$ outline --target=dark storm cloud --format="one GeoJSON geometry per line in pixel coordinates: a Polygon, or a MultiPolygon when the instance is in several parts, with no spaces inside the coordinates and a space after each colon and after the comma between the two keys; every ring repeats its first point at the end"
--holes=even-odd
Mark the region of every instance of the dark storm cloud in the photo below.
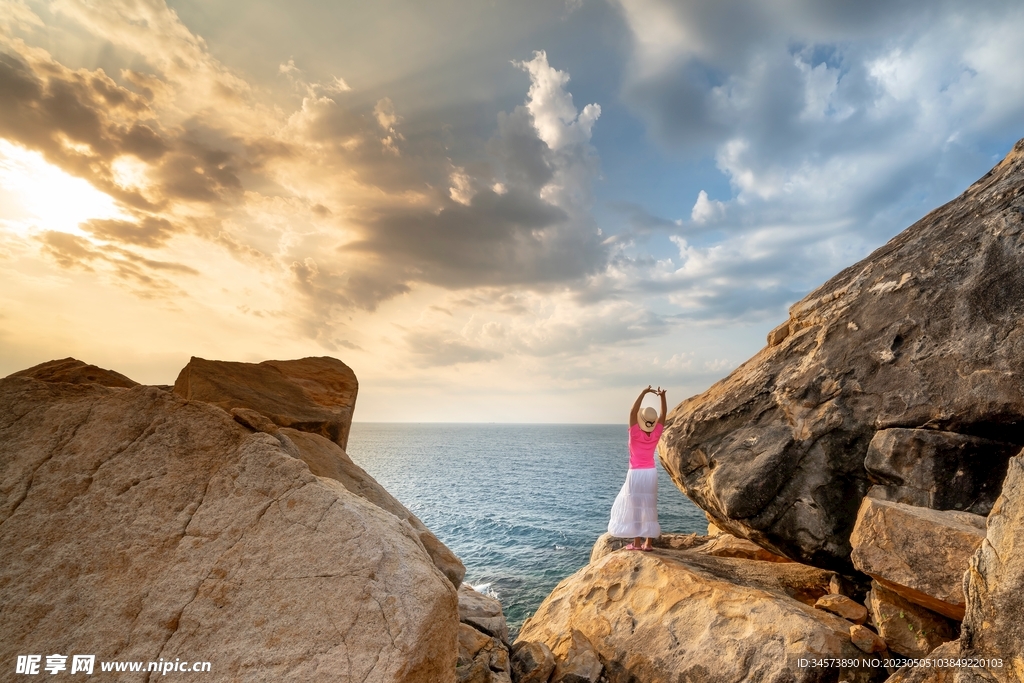
{"type": "Polygon", "coordinates": [[[390,263],[404,266],[408,273],[418,269],[423,280],[451,288],[485,285],[514,284],[540,284],[546,282],[571,280],[585,274],[600,257],[600,249],[594,240],[573,232],[566,212],[539,199],[535,194],[512,189],[501,195],[484,188],[473,197],[469,206],[449,200],[440,212],[412,211],[389,215],[369,224],[368,238],[345,245],[344,252],[368,252],[382,256],[390,263]]]}

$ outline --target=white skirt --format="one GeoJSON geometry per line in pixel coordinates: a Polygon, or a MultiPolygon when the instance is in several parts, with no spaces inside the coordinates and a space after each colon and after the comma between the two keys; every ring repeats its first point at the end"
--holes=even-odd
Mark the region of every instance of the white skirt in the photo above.
{"type": "Polygon", "coordinates": [[[639,537],[656,538],[660,536],[660,528],[657,512],[657,468],[630,469],[627,473],[626,479],[612,506],[608,531],[613,537],[624,538],[632,538],[639,537]]]}

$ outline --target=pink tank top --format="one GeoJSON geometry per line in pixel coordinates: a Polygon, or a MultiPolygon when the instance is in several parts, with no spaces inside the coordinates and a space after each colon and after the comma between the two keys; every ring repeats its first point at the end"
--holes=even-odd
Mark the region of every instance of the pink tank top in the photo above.
{"type": "Polygon", "coordinates": [[[630,456],[630,469],[646,469],[655,467],[654,454],[657,445],[664,428],[663,424],[657,423],[650,435],[643,431],[638,425],[634,425],[629,428],[628,448],[630,456]]]}

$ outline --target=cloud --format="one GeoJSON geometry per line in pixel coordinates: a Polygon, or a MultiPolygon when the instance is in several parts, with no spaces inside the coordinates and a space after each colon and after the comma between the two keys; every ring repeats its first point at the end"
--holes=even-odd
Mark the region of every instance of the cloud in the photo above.
{"type": "Polygon", "coordinates": [[[593,277],[582,297],[621,296],[629,292],[662,292],[689,319],[721,322],[784,315],[784,306],[960,191],[993,164],[989,151],[1021,136],[1019,122],[1024,116],[1024,84],[1006,77],[1024,67],[1024,52],[1009,35],[1024,29],[1024,9],[1015,3],[985,2],[968,9],[951,2],[819,3],[775,1],[755,5],[730,1],[708,4],[645,0],[619,1],[634,40],[622,90],[628,105],[645,120],[656,143],[682,161],[711,156],[732,187],[732,197],[714,200],[702,189],[687,221],[671,221],[634,208],[628,212],[631,229],[608,241],[616,249],[608,270],[593,277]],[[656,259],[645,257],[633,239],[646,231],[671,234],[679,252],[656,259]]]}
{"type": "Polygon", "coordinates": [[[530,113],[539,137],[553,151],[570,144],[581,144],[590,141],[592,127],[599,117],[602,110],[598,104],[587,104],[581,112],[577,112],[571,94],[564,90],[570,79],[569,74],[555,69],[549,65],[545,51],[536,51],[532,60],[512,63],[530,74],[531,81],[526,108],[530,113]]]}
{"type": "Polygon", "coordinates": [[[470,344],[457,335],[431,330],[418,330],[408,332],[405,337],[408,348],[421,364],[427,366],[448,366],[464,363],[490,362],[501,358],[503,354],[470,344]]]}
{"type": "Polygon", "coordinates": [[[198,271],[184,264],[149,259],[130,250],[116,247],[98,248],[89,240],[80,236],[58,231],[46,231],[37,236],[44,252],[65,268],[95,272],[99,269],[128,284],[136,294],[144,298],[173,298],[182,296],[184,292],[167,276],[198,275],[198,271]]]}
{"type": "Polygon", "coordinates": [[[691,212],[691,220],[696,223],[703,224],[721,218],[725,212],[725,206],[721,201],[715,200],[709,200],[706,191],[701,190],[691,212]]]}

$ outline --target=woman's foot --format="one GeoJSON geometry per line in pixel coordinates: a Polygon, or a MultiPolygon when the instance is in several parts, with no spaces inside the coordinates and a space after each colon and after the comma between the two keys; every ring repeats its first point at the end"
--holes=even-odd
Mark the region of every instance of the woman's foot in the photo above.
{"type": "Polygon", "coordinates": [[[653,550],[652,542],[649,537],[645,542],[639,549],[643,551],[648,552],[653,550]]]}
{"type": "Polygon", "coordinates": [[[642,550],[641,546],[634,545],[632,542],[622,548],[624,550],[642,550]]]}

